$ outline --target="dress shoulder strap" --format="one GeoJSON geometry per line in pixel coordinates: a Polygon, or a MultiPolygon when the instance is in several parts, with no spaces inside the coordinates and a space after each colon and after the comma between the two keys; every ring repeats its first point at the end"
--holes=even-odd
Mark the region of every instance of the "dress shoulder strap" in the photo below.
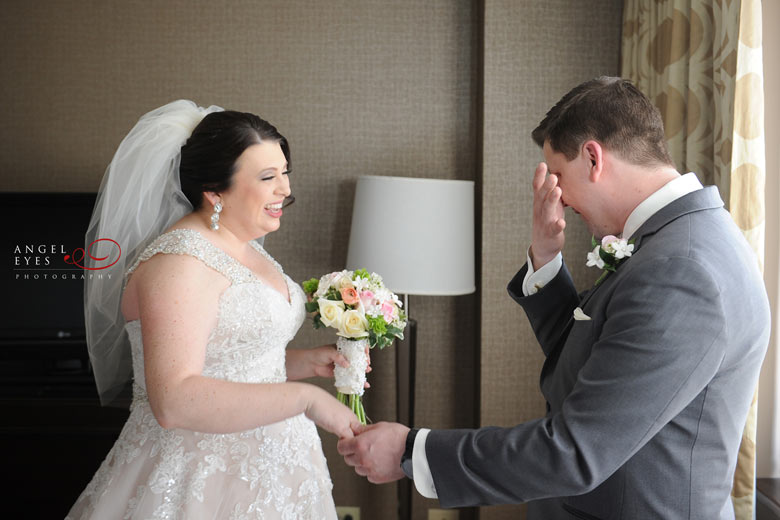
{"type": "Polygon", "coordinates": [[[252,240],[250,243],[253,248],[272,263],[281,274],[285,276],[284,270],[280,264],[266,251],[261,243],[256,240],[252,240]]]}
{"type": "Polygon", "coordinates": [[[233,284],[253,281],[255,277],[250,270],[210,242],[197,230],[182,228],[172,230],[160,236],[149,244],[127,272],[127,277],[143,262],[158,254],[176,254],[193,256],[224,276],[233,284]]]}

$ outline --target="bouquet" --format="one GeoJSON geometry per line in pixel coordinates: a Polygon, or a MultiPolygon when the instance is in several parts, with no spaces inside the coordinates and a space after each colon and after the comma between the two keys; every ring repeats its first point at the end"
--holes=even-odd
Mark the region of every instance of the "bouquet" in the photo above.
{"type": "Polygon", "coordinates": [[[364,268],[353,271],[345,270],[324,275],[319,279],[313,278],[303,283],[303,288],[309,299],[305,309],[312,314],[314,328],[329,327],[336,329],[338,334],[337,347],[350,363],[348,368],[336,366],[334,370],[335,383],[340,401],[351,408],[362,424],[366,424],[366,417],[362,402],[366,377],[365,372],[368,364],[367,349],[377,347],[381,350],[392,343],[395,338],[403,339],[403,331],[406,325],[406,316],[398,297],[386,288],[381,277],[375,273],[369,274],[364,268]]]}

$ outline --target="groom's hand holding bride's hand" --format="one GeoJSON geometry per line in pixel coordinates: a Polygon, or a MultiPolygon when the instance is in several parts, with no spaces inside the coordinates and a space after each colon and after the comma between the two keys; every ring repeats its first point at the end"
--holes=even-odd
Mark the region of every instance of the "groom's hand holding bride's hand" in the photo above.
{"type": "Polygon", "coordinates": [[[383,422],[365,426],[356,422],[351,425],[355,437],[340,439],[337,446],[338,451],[344,458],[347,465],[354,467],[357,475],[366,476],[369,482],[377,484],[395,481],[405,477],[400,465],[402,456],[405,450],[406,439],[410,429],[402,424],[383,422]]]}
{"type": "Polygon", "coordinates": [[[563,249],[564,241],[564,231],[566,224],[564,217],[564,206],[562,190],[558,184],[559,178],[554,174],[547,175],[548,171],[547,165],[543,162],[536,167],[532,184],[534,194],[533,207],[532,240],[530,254],[534,270],[538,269],[549,262],[563,249]]]}

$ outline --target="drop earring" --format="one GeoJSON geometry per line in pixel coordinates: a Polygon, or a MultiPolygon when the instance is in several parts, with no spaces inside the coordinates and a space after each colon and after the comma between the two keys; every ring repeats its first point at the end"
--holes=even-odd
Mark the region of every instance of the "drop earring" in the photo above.
{"type": "Polygon", "coordinates": [[[217,230],[220,228],[218,223],[220,218],[220,214],[223,208],[221,202],[219,201],[213,205],[214,212],[211,216],[211,222],[210,226],[212,230],[217,230]]]}

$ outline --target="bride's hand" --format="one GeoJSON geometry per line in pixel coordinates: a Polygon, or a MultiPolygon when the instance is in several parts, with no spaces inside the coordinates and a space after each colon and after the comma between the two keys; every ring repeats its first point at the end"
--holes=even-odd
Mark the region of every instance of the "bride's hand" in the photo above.
{"type": "Polygon", "coordinates": [[[298,380],[316,376],[332,378],[335,364],[345,367],[350,366],[345,357],[338,352],[334,345],[324,345],[320,347],[309,349],[288,349],[286,352],[286,368],[288,380],[298,380]]]}
{"type": "Polygon", "coordinates": [[[341,439],[352,438],[354,435],[350,425],[358,422],[356,415],[347,407],[326,391],[316,386],[311,386],[311,391],[308,397],[308,404],[305,411],[305,415],[323,429],[336,435],[341,439]]]}
{"type": "MultiPolygon", "coordinates": [[[[370,373],[372,370],[371,364],[370,347],[367,345],[365,349],[365,353],[367,358],[367,362],[368,362],[366,369],[366,373],[370,373]]],[[[370,388],[370,384],[366,381],[364,385],[365,388],[370,388]]]]}
{"type": "MultiPolygon", "coordinates": [[[[336,364],[345,368],[349,366],[349,363],[345,357],[338,352],[334,344],[329,344],[310,349],[289,349],[286,354],[287,356],[287,375],[289,380],[296,380],[316,376],[330,378],[334,378],[334,368],[336,364]]],[[[370,358],[367,346],[366,351],[369,363],[366,369],[367,373],[371,371],[370,358]]],[[[371,386],[366,382],[365,388],[369,388],[371,386]]]]}
{"type": "Polygon", "coordinates": [[[334,378],[334,369],[336,364],[345,368],[349,366],[349,362],[342,354],[338,352],[335,345],[331,344],[313,348],[308,350],[308,361],[312,371],[315,376],[330,378],[334,378]]]}

